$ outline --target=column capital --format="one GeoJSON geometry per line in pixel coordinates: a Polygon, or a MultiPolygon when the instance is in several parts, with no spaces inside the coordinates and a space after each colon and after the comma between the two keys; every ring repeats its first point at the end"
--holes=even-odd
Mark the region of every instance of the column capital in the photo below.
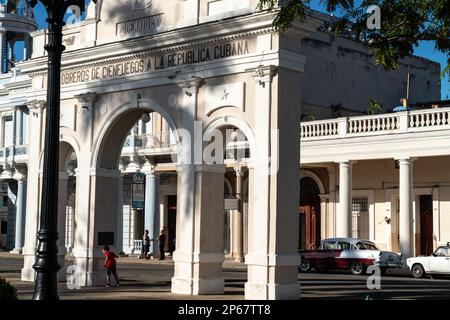
{"type": "Polygon", "coordinates": [[[181,80],[181,81],[176,84],[183,90],[183,91],[186,95],[190,97],[194,94],[198,93],[198,90],[202,84],[203,84],[204,80],[203,78],[193,76],[193,77],[181,80]]]}
{"type": "Polygon", "coordinates": [[[9,179],[13,178],[12,168],[11,167],[8,163],[4,163],[3,166],[3,171],[1,173],[0,178],[5,179],[9,179]]]}
{"type": "Polygon", "coordinates": [[[27,100],[26,105],[33,113],[41,111],[46,108],[46,101],[44,100],[40,100],[36,99],[34,100],[28,101],[27,100]]]}
{"type": "Polygon", "coordinates": [[[147,159],[147,160],[142,167],[141,172],[145,174],[146,175],[155,175],[156,165],[154,162],[154,161],[147,159]]]}
{"type": "Polygon", "coordinates": [[[25,167],[20,167],[22,168],[15,167],[15,171],[12,177],[19,182],[25,182],[27,178],[27,168],[25,167]]]}
{"type": "Polygon", "coordinates": [[[234,167],[234,169],[236,176],[238,176],[242,177],[245,173],[245,171],[243,167],[239,166],[238,167],[234,167]]]}
{"type": "Polygon", "coordinates": [[[337,161],[336,163],[340,166],[352,166],[358,161],[354,160],[344,160],[342,161],[337,161]]]}
{"type": "Polygon", "coordinates": [[[75,97],[81,105],[81,107],[85,109],[89,109],[93,106],[96,101],[98,97],[98,94],[96,93],[86,92],[88,93],[78,94],[80,95],[75,95],[75,97]]]}
{"type": "Polygon", "coordinates": [[[278,68],[277,66],[273,65],[266,66],[262,65],[259,65],[259,66],[255,68],[247,69],[246,72],[251,74],[255,82],[260,85],[264,86],[265,83],[270,82],[271,82],[273,77],[277,74],[278,68]]]}
{"type": "Polygon", "coordinates": [[[394,158],[394,159],[400,163],[398,164],[410,164],[417,160],[419,158],[409,157],[398,157],[394,158]]]}

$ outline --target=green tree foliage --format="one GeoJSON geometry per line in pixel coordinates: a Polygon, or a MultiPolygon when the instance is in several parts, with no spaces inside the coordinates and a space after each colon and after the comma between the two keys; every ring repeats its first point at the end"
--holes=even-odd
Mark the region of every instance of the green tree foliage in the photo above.
{"type": "Polygon", "coordinates": [[[373,115],[376,114],[381,113],[383,108],[381,103],[371,98],[369,98],[370,101],[369,106],[367,112],[369,115],[373,115]]]}
{"type": "Polygon", "coordinates": [[[17,292],[15,288],[12,285],[5,281],[5,279],[1,278],[0,279],[0,300],[17,300],[17,292]]]}
{"type": "MultiPolygon", "coordinates": [[[[399,59],[413,53],[414,47],[418,46],[420,41],[434,41],[435,49],[447,55],[449,65],[445,68],[443,73],[450,74],[450,0],[364,0],[360,1],[348,0],[321,0],[326,6],[328,12],[333,13],[338,11],[344,14],[334,22],[330,29],[333,33],[340,34],[344,29],[351,28],[354,34],[364,34],[368,44],[375,52],[376,62],[382,65],[388,70],[399,68],[399,59]],[[381,29],[371,29],[367,28],[367,22],[374,12],[367,8],[375,5],[380,8],[381,16],[381,29]]],[[[283,32],[288,29],[296,19],[303,20],[311,0],[259,0],[259,9],[277,12],[273,24],[277,31],[283,32]]]]}

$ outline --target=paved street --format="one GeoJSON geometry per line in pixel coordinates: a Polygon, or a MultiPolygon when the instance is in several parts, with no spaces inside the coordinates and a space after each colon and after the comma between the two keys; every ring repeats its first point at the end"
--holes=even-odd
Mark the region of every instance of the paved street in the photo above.
{"type": "MultiPolygon", "coordinates": [[[[103,287],[85,288],[78,290],[69,290],[64,283],[60,283],[60,293],[61,299],[119,299],[123,300],[158,299],[168,300],[183,299],[205,300],[205,298],[215,300],[223,299],[230,300],[240,300],[244,298],[244,284],[246,277],[245,266],[228,261],[224,263],[225,289],[225,295],[197,296],[174,295],[170,293],[170,280],[173,274],[173,264],[172,260],[160,261],[156,260],[142,261],[135,258],[121,258],[118,267],[121,279],[121,286],[108,288],[103,287]]],[[[427,279],[415,280],[402,273],[390,273],[381,279],[381,290],[368,290],[367,285],[367,276],[354,276],[343,272],[322,274],[313,272],[306,274],[299,274],[299,280],[302,286],[302,299],[309,300],[317,299],[360,300],[372,299],[376,300],[387,299],[441,299],[450,300],[450,279],[427,279]]],[[[0,277],[6,278],[19,290],[19,299],[31,299],[33,288],[32,284],[20,281],[20,270],[22,266],[22,260],[20,256],[12,256],[7,253],[0,253],[0,277]]]]}

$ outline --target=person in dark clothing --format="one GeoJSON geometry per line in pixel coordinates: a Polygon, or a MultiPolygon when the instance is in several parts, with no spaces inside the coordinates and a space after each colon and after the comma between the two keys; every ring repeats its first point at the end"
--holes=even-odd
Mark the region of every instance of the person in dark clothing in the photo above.
{"type": "Polygon", "coordinates": [[[164,232],[164,228],[163,230],[162,228],[160,234],[157,239],[159,242],[159,246],[160,256],[159,260],[164,260],[165,258],[165,244],[166,236],[164,232]]]}
{"type": "Polygon", "coordinates": [[[144,231],[142,249],[142,253],[140,257],[142,259],[148,259],[149,250],[150,246],[150,242],[149,231],[147,230],[144,231]]]}

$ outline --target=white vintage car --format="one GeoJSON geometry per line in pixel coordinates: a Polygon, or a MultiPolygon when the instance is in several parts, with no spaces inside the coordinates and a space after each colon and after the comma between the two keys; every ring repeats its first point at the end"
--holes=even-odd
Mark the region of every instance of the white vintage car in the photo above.
{"type": "Polygon", "coordinates": [[[426,274],[445,275],[450,275],[450,243],[447,243],[447,245],[438,247],[434,253],[430,256],[420,256],[412,258],[408,258],[406,262],[411,272],[411,275],[415,278],[423,278],[426,274]]]}

